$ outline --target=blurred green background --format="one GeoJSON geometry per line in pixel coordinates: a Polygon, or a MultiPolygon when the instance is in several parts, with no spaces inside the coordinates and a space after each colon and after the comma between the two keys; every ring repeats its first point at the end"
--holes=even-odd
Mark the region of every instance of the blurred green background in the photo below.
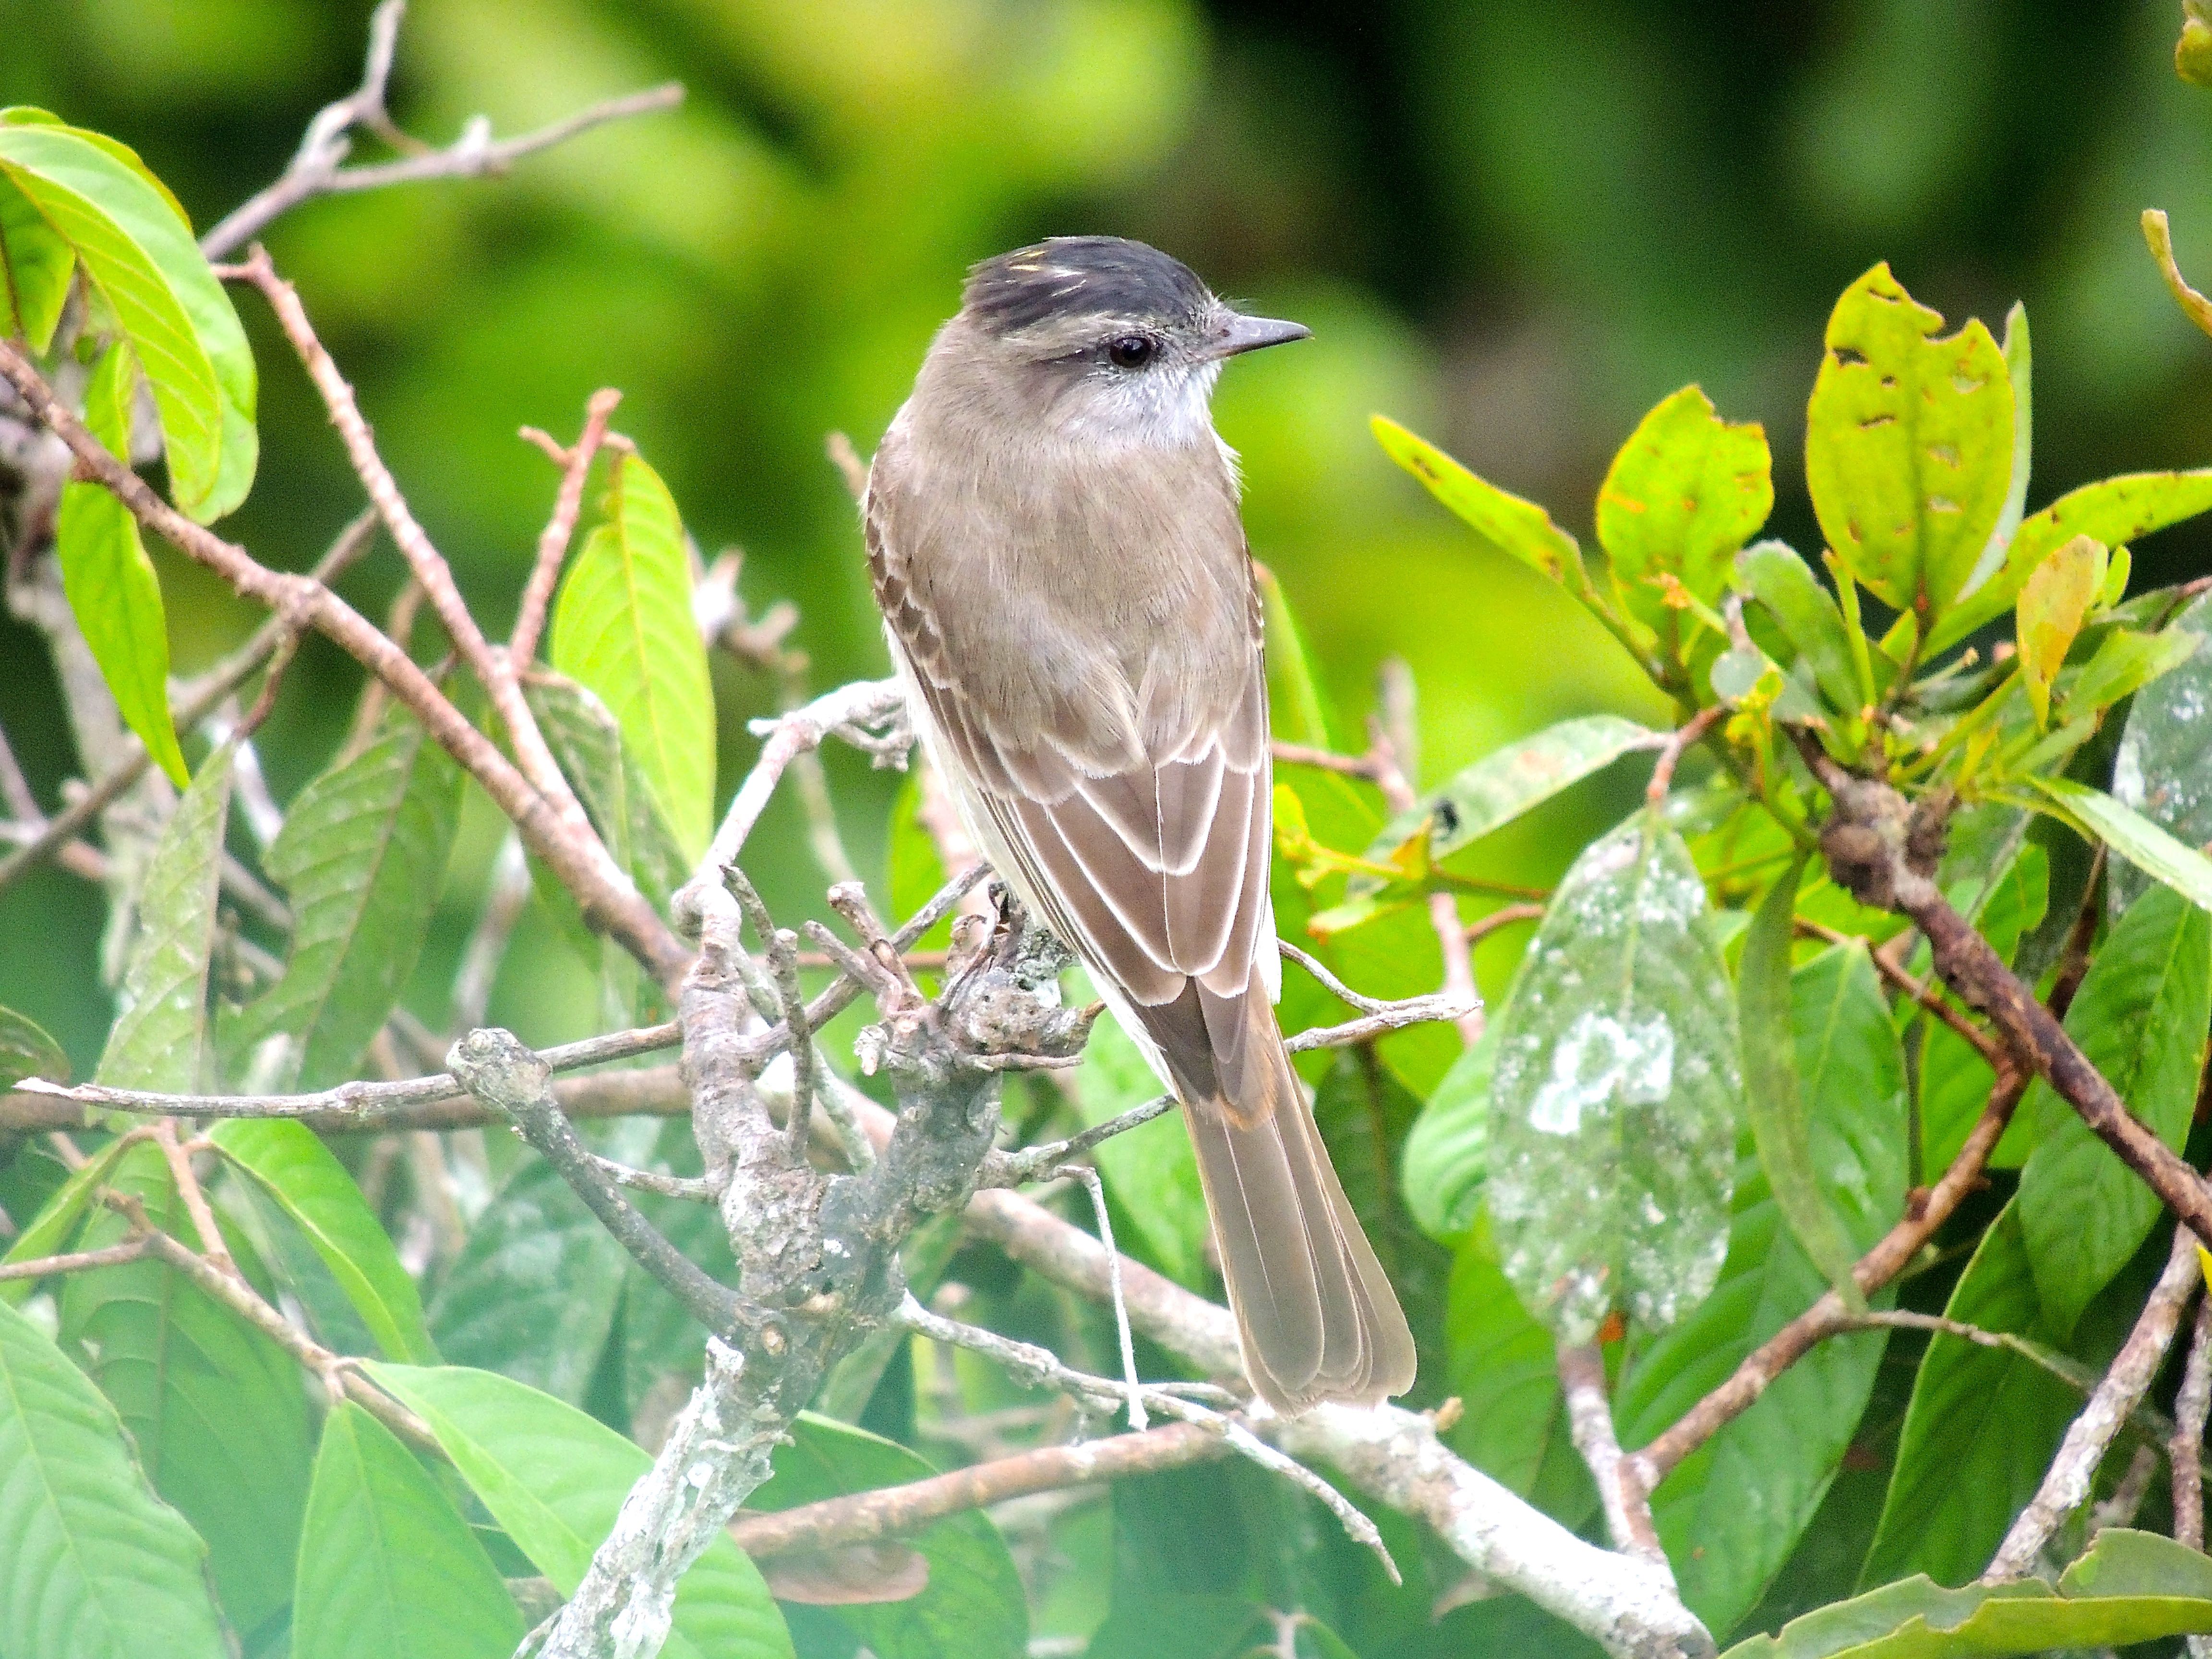
{"type": "MultiPolygon", "coordinates": [[[[1593,494],[1613,447],[1653,401],[1696,379],[1730,417],[1765,422],[1778,460],[1776,532],[1815,549],[1800,460],[1803,409],[1832,296],[1877,258],[1955,321],[2026,300],[2036,340],[2034,504],[2108,471],[2203,462],[2212,444],[2212,356],[2165,296],[2136,226],[2143,206],[2170,209],[2184,269],[2212,276],[2212,101],[2172,76],[2178,6],[2028,0],[1852,0],[1848,3],[1264,3],[1257,0],[417,0],[404,32],[392,104],[404,126],[441,143],[480,112],[504,135],[671,76],[691,89],[682,109],[592,132],[494,181],[435,184],[310,204],[267,238],[349,377],[418,513],[491,620],[509,614],[555,483],[519,424],[572,434],[593,387],[624,390],[617,421],[667,477],[704,551],[742,546],[749,601],[797,600],[817,686],[884,671],[852,507],[822,448],[830,428],[873,445],[971,261],[1046,234],[1101,230],[1145,238],[1181,256],[1224,293],[1312,325],[1314,342],[1235,366],[1218,397],[1218,425],[1245,458],[1250,538],[1302,614],[1352,743],[1382,657],[1401,653],[1419,678],[1424,775],[1435,780],[1517,732],[1597,707],[1662,714],[1608,640],[1524,570],[1480,551],[1374,447],[1366,418],[1388,410],[1588,537],[1593,494]]],[[[34,102],[135,144],[204,227],[279,172],[315,108],[355,85],[369,6],[348,0],[0,0],[0,103],[34,102]]],[[[304,568],[361,501],[318,404],[258,300],[240,297],[263,368],[264,470],[230,532],[273,564],[304,568]]],[[[94,977],[100,896],[52,872],[0,894],[0,987],[90,1065],[108,1013],[94,977]]],[[[334,650],[311,641],[264,742],[280,800],[325,763],[348,717],[358,676],[334,650]]],[[[0,618],[0,718],[47,803],[74,768],[40,641],[0,618]]],[[[540,1042],[590,1019],[588,976],[559,951],[520,950],[492,1012],[540,1042]]],[[[1634,785],[1619,777],[1497,841],[1488,873],[1547,882],[1634,785]]],[[[206,576],[161,552],[179,670],[190,672],[242,636],[255,618],[206,576]]],[[[498,830],[487,807],[472,817],[423,974],[445,980],[498,830]]],[[[856,860],[879,870],[892,780],[840,753],[830,759],[856,860]]],[[[755,844],[770,897],[796,910],[821,884],[783,801],[755,844]]],[[[740,778],[771,689],[722,663],[722,789],[740,778]]],[[[2139,580],[2206,568],[2212,533],[2199,528],[2138,550],[2139,580]]],[[[380,609],[398,582],[388,546],[348,580],[356,604],[380,609]]]]}

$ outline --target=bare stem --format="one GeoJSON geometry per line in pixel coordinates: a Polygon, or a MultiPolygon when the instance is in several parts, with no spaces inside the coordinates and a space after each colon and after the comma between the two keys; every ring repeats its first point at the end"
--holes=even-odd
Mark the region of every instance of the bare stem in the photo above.
{"type": "Polygon", "coordinates": [[[613,388],[602,388],[588,399],[585,422],[575,445],[566,450],[555,452],[563,471],[553,511],[539,539],[532,573],[526,582],[507,649],[507,660],[517,670],[528,666],[534,656],[566,554],[578,518],[591,465],[606,435],[608,423],[623,395],[613,388]]]}

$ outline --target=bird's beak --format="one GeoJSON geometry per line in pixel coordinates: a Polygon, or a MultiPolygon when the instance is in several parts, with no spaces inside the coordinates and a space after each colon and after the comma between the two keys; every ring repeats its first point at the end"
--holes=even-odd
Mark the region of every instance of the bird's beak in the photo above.
{"type": "Polygon", "coordinates": [[[1224,325],[1215,332],[1207,355],[1221,358],[1311,337],[1311,330],[1299,323],[1231,313],[1224,325]]]}

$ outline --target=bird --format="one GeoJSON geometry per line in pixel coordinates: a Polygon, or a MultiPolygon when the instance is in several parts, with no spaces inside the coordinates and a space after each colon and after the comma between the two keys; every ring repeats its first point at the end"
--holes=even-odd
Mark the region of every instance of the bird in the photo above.
{"type": "Polygon", "coordinates": [[[1371,1405],[1412,1386],[1417,1354],[1405,1314],[1334,1170],[1275,1016],[1281,974],[1269,888],[1272,781],[1261,596],[1241,520],[1238,463],[1211,422],[1214,386],[1230,357],[1310,337],[1305,326],[1237,312],[1181,262],[1143,243],[1105,235],[1053,238],[976,264],[872,459],[861,505],[869,569],[890,652],[923,745],[997,874],[1085,966],[1103,1000],[1182,1107],[1249,1379],[1257,1395],[1286,1415],[1328,1401],[1371,1405]]]}

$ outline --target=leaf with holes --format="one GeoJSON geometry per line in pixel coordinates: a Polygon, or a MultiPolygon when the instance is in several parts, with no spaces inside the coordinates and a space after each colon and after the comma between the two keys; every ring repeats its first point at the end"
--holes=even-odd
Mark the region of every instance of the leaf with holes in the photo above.
{"type": "Polygon", "coordinates": [[[215,936],[221,856],[230,793],[234,749],[227,743],[210,756],[182,797],[151,854],[138,900],[138,930],[125,972],[119,1012],[94,1073],[98,1083],[120,1088],[192,1093],[199,1085],[208,1039],[207,978],[215,936]]]}
{"type": "Polygon", "coordinates": [[[1488,483],[1439,449],[1395,422],[1379,415],[1372,417],[1372,431],[1389,456],[1424,483],[1437,499],[1465,523],[1486,544],[1580,595],[1588,592],[1590,584],[1575,538],[1554,524],[1544,509],[1488,483]]]}
{"type": "MultiPolygon", "coordinates": [[[[2128,909],[2104,941],[2065,1016],[2065,1028],[2136,1119],[2178,1152],[2189,1131],[2212,1018],[2212,916],[2169,890],[2156,889],[2128,909]]],[[[2017,1201],[2021,1231],[2047,1319],[2061,1335],[2069,1334],[2084,1309],[2142,1244],[2162,1209],[2159,1199],[2040,1078],[2020,1109],[2036,1131],[2036,1145],[2022,1171],[2017,1201]]]]}
{"type": "MultiPolygon", "coordinates": [[[[425,1419],[462,1477],[509,1538],[564,1596],[574,1594],[599,1545],[611,1532],[629,1489],[652,1466],[643,1449],[576,1408],[504,1376],[461,1367],[421,1368],[376,1363],[368,1368],[373,1379],[425,1419]]],[[[760,1573],[726,1535],[717,1535],[680,1580],[674,1601],[673,1626],[663,1651],[678,1659],[793,1659],[790,1638],[760,1573]]]]}
{"type": "Polygon", "coordinates": [[[2022,520],[2013,536],[1998,571],[1937,621],[1926,642],[1929,654],[1956,642],[2012,605],[2025,580],[2052,551],[2077,535],[2084,534],[2114,548],[2212,508],[2212,467],[2189,471],[2126,474],[2081,486],[2022,520]]]}
{"type": "Polygon", "coordinates": [[[1648,1327],[1665,1327],[1698,1304],[1714,1284],[1726,1252],[1741,1086],[1735,1001],[1719,956],[1702,927],[1706,891],[1679,836],[1638,814],[1585,850],[1564,878],[1518,971],[1502,1017],[1491,1096],[1488,1197],[1505,1272],[1527,1304],[1565,1342],[1587,1343],[1617,1305],[1648,1327]]]}
{"type": "MultiPolygon", "coordinates": [[[[1655,1516],[1688,1603],[1714,1630],[1726,1632],[1752,1608],[1813,1521],[1867,1410],[1884,1351],[1884,1334],[1872,1331],[1825,1341],[1774,1381],[1753,1407],[1688,1457],[1654,1493],[1655,1516]]],[[[1789,1012],[1816,1191],[1854,1255],[1872,1247],[1902,1212],[1905,1196],[1908,1096],[1905,1065],[1879,977],[1863,945],[1855,943],[1827,949],[1789,975],[1789,1012]]],[[[1616,1398],[1615,1415],[1624,1444],[1637,1445],[1659,1434],[1708,1389],[1827,1290],[1830,1279],[1786,1227],[1762,1169],[1748,1164],[1738,1182],[1728,1257],[1716,1290],[1681,1325],[1633,1352],[1616,1398]]]]}
{"type": "Polygon", "coordinates": [[[295,799],[264,861],[267,872],[286,888],[296,921],[283,977],[238,1015],[242,1044],[280,1033],[293,1038],[289,1062],[275,1086],[318,1088],[351,1078],[369,1043],[397,1005],[422,950],[438,899],[459,820],[462,773],[410,713],[395,708],[368,746],[313,779],[295,799]]]}
{"type": "MultiPolygon", "coordinates": [[[[2168,832],[2185,846],[2200,848],[2212,838],[2212,649],[2198,647],[2164,678],[2139,692],[2130,708],[2113,768],[2112,793],[2116,800],[2168,832]]],[[[2116,915],[2142,893],[2149,880],[2130,865],[2112,864],[2106,874],[2109,902],[2116,915]]],[[[2165,635],[2200,639],[2212,631],[2212,594],[2195,600],[2164,629],[2165,635]]]]}
{"type": "Polygon", "coordinates": [[[301,1230],[339,1285],[386,1358],[434,1364],[438,1357],[429,1338],[418,1295],[391,1240],[350,1175],[326,1144],[300,1122],[276,1119],[233,1119],[218,1124],[209,1135],[217,1151],[269,1196],[301,1230]]]}
{"type": "Polygon", "coordinates": [[[1613,461],[1596,501],[1596,529],[1632,611],[1667,641],[1675,638],[1686,613],[1674,586],[1707,606],[1717,603],[1727,585],[1729,558],[1765,520],[1773,500],[1769,450],[1762,427],[1754,422],[1734,424],[1721,420],[1702,390],[1693,384],[1669,396],[1647,414],[1613,461]]]}
{"type": "Polygon", "coordinates": [[[635,456],[617,455],[605,500],[604,521],[593,530],[562,582],[548,653],[553,667],[594,693],[618,723],[626,752],[635,758],[689,860],[703,854],[710,835],[716,749],[714,714],[703,644],[691,611],[691,580],[685,536],[674,503],[659,475],[635,456]]]}
{"type": "Polygon", "coordinates": [[[179,508],[199,522],[209,523],[234,509],[250,489],[257,459],[255,366],[240,320],[174,203],[127,149],[113,142],[60,124],[41,112],[0,111],[0,174],[75,254],[88,279],[108,305],[151,385],[162,429],[172,490],[179,508]]]}
{"type": "Polygon", "coordinates": [[[390,1659],[390,1656],[435,1654],[441,1659],[507,1659],[524,1636],[524,1621],[482,1543],[411,1451],[359,1405],[342,1400],[325,1423],[315,1463],[301,1540],[291,1638],[292,1659],[390,1659]]]}
{"type": "Polygon", "coordinates": [[[36,1325],[12,1307],[0,1303],[0,1531],[7,1544],[6,1571],[0,1571],[0,1630],[7,1631],[9,1659],[136,1659],[155,1652],[169,1659],[222,1659],[231,1651],[210,1601],[204,1576],[206,1547],[177,1512],[155,1497],[131,1455],[114,1409],[36,1325]]]}
{"type": "MultiPolygon", "coordinates": [[[[1022,1583],[1005,1540],[987,1515],[974,1510],[936,1522],[907,1540],[928,1563],[927,1586],[917,1595],[896,1601],[840,1606],[835,1613],[878,1659],[929,1659],[956,1653],[968,1659],[1022,1659],[1028,1650],[1028,1618],[1022,1583]]],[[[811,1412],[801,1413],[791,1425],[791,1442],[775,1450],[773,1477],[748,1500],[751,1507],[771,1510],[909,1483],[937,1473],[921,1456],[893,1442],[811,1412]]]]}
{"type": "MultiPolygon", "coordinates": [[[[299,1366],[283,1349],[156,1258],[70,1276],[59,1297],[61,1344],[88,1371],[119,1412],[149,1480],[208,1542],[213,1580],[226,1615],[240,1633],[252,1634],[288,1604],[311,1462],[307,1400],[299,1366]]],[[[175,1237],[191,1238],[193,1224],[159,1147],[142,1141],[127,1152],[107,1184],[141,1200],[155,1226],[175,1237]]],[[[92,1212],[79,1243],[88,1250],[118,1243],[128,1231],[125,1216],[103,1208],[92,1212]]],[[[243,1268],[248,1264],[240,1241],[226,1239],[243,1268]]]]}
{"type": "MultiPolygon", "coordinates": [[[[161,768],[181,787],[189,780],[167,699],[169,654],[165,609],[157,576],[131,511],[102,485],[88,481],[64,483],[56,526],[57,551],[68,602],[121,714],[161,768]]],[[[84,420],[94,438],[119,459],[130,456],[128,418],[137,375],[129,348],[118,343],[101,358],[88,386],[84,420]]]]}
{"type": "Polygon", "coordinates": [[[1848,288],[1830,317],[1820,368],[1808,411],[1805,472],[1819,522],[1830,546],[1857,580],[1896,610],[1918,610],[1927,622],[1940,617],[1972,574],[2004,507],[2010,482],[2014,418],[2011,381],[2004,356],[1984,325],[1973,320],[1951,337],[1937,337],[1943,318],[1913,301],[1882,263],[1848,288]]]}
{"type": "MultiPolygon", "coordinates": [[[[1915,1381],[1879,1529],[1862,1571],[1861,1583],[1869,1586],[1923,1571],[1939,1583],[1965,1583],[1982,1572],[2014,1516],[2033,1496],[2081,1400],[2079,1394],[2033,1358],[2010,1347],[1991,1347],[1940,1334],[1931,1339],[1915,1381]]],[[[2043,1312],[2015,1201],[1988,1227],[1943,1311],[1951,1320],[2052,1347],[2063,1337],[2043,1312]]]]}

